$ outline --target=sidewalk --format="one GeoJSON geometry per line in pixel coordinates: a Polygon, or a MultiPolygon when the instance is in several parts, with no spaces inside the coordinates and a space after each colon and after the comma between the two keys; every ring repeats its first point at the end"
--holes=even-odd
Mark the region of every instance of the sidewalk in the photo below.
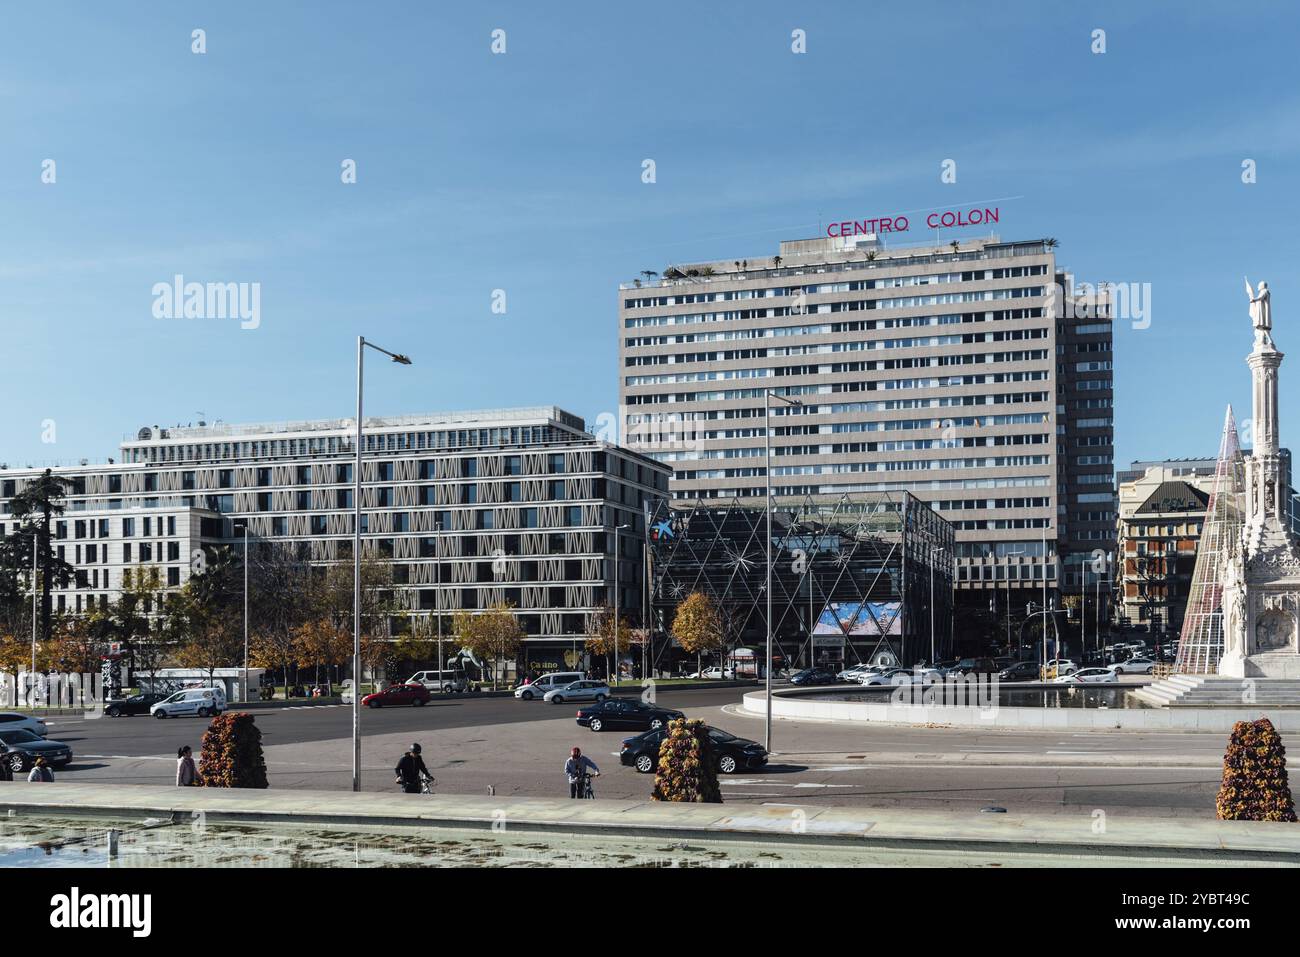
{"type": "Polygon", "coordinates": [[[811,845],[872,849],[885,847],[955,854],[995,854],[1014,864],[1017,855],[1061,855],[1063,865],[1082,857],[1089,863],[1157,860],[1174,865],[1229,865],[1300,866],[1300,829],[1293,825],[1196,819],[1172,820],[1111,815],[1099,825],[1095,811],[1070,817],[920,810],[785,807],[774,805],[699,805],[630,801],[582,801],[446,795],[428,796],[344,792],[196,789],[55,783],[34,788],[22,783],[0,783],[0,808],[11,816],[33,817],[66,815],[124,820],[150,818],[187,820],[199,813],[210,823],[233,822],[334,827],[411,827],[441,829],[488,829],[608,838],[686,839],[721,844],[738,841],[790,846],[811,845]]]}

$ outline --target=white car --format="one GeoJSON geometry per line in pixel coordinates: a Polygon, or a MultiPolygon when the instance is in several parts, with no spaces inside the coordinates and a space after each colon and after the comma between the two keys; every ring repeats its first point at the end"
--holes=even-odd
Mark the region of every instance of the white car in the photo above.
{"type": "Polygon", "coordinates": [[[544,701],[554,704],[559,704],[569,701],[577,702],[584,701],[603,701],[610,696],[610,690],[606,682],[599,680],[581,680],[555,689],[546,693],[543,697],[544,701]]]}
{"type": "Polygon", "coordinates": [[[432,692],[450,693],[465,690],[466,683],[463,676],[452,670],[427,670],[416,672],[404,684],[421,684],[432,692]]]}
{"type": "Polygon", "coordinates": [[[859,679],[859,683],[864,686],[888,686],[918,684],[927,684],[937,681],[942,681],[942,673],[935,669],[921,669],[917,670],[901,668],[895,668],[865,674],[859,679]]]}
{"type": "Polygon", "coordinates": [[[836,675],[840,680],[849,681],[859,681],[867,674],[878,672],[885,669],[874,666],[860,664],[852,666],[841,671],[836,675]]]}
{"type": "Polygon", "coordinates": [[[1055,668],[1057,677],[1070,675],[1079,670],[1077,664],[1068,659],[1052,659],[1047,662],[1047,669],[1055,668]]]}
{"type": "Polygon", "coordinates": [[[536,698],[545,699],[547,694],[554,690],[565,687],[579,681],[584,680],[584,675],[580,672],[554,672],[542,675],[536,680],[528,684],[519,686],[514,692],[514,697],[518,700],[532,700],[536,698]]]}
{"type": "Polygon", "coordinates": [[[724,669],[718,666],[711,666],[688,676],[689,678],[698,679],[730,679],[734,678],[734,670],[729,668],[724,669]]]}
{"type": "Polygon", "coordinates": [[[1117,675],[1111,668],[1084,668],[1067,675],[1056,678],[1053,683],[1062,684],[1108,683],[1114,683],[1118,681],[1117,675]]]}
{"type": "Polygon", "coordinates": [[[42,719],[15,712],[0,712],[0,730],[26,730],[43,738],[47,736],[47,729],[46,724],[42,719]]]}
{"type": "Polygon", "coordinates": [[[1151,674],[1156,664],[1153,659],[1136,657],[1111,666],[1111,670],[1117,675],[1126,673],[1141,674],[1151,674]]]}
{"type": "Polygon", "coordinates": [[[223,689],[219,687],[182,689],[150,707],[150,714],[159,719],[192,715],[200,717],[207,717],[221,714],[226,708],[226,697],[223,689]]]}

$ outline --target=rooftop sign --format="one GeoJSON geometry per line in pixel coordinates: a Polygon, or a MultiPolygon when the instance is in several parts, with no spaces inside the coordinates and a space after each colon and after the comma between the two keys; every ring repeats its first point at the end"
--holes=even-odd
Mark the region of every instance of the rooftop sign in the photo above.
{"type": "MultiPolygon", "coordinates": [[[[910,231],[911,223],[906,215],[882,217],[857,221],[853,220],[830,223],[827,229],[827,236],[835,238],[842,238],[862,235],[868,236],[894,232],[910,231]]],[[[926,226],[931,229],[968,227],[995,223],[999,221],[1000,207],[975,207],[964,210],[949,210],[930,212],[925,219],[926,226]]]]}

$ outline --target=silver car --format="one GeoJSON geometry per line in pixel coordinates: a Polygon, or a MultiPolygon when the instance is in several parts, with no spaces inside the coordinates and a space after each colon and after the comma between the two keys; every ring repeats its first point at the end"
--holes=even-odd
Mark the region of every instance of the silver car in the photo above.
{"type": "Polygon", "coordinates": [[[599,680],[580,680],[547,692],[543,697],[544,701],[554,704],[558,704],[566,702],[603,701],[610,696],[610,690],[606,682],[599,680]]]}

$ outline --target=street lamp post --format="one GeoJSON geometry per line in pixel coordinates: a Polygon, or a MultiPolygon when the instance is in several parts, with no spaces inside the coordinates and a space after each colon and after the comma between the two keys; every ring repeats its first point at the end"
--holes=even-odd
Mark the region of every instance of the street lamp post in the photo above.
{"type": "Polygon", "coordinates": [[[243,692],[245,702],[249,700],[249,555],[248,524],[246,520],[243,524],[243,563],[244,567],[243,622],[244,654],[243,677],[243,692]]]}
{"type": "Polygon", "coordinates": [[[442,526],[441,522],[435,522],[434,557],[435,584],[434,599],[437,624],[438,657],[439,669],[438,680],[440,689],[444,687],[443,671],[444,666],[441,607],[440,580],[440,547],[442,526]]]}
{"type": "MultiPolygon", "coordinates": [[[[772,649],[773,639],[772,616],[772,503],[770,423],[770,400],[774,394],[772,389],[764,389],[765,478],[766,482],[766,583],[765,587],[766,603],[766,658],[764,667],[766,708],[765,723],[765,749],[771,752],[772,722],[772,649]]],[[[777,395],[777,398],[792,406],[803,406],[801,401],[777,395]]]]}
{"type": "Polygon", "coordinates": [[[361,664],[361,571],[360,563],[361,545],[361,475],[362,459],[364,350],[367,346],[388,356],[393,362],[410,366],[411,360],[407,356],[390,352],[359,336],[357,342],[356,439],[353,492],[354,498],[354,617],[353,624],[354,640],[352,670],[353,682],[352,720],[353,758],[352,790],[361,791],[360,690],[361,664]]]}
{"type": "Polygon", "coordinates": [[[630,528],[630,524],[623,524],[614,527],[614,551],[615,555],[614,572],[614,613],[612,630],[613,634],[613,657],[614,683],[617,688],[619,682],[618,641],[619,619],[619,569],[620,553],[619,544],[621,531],[630,528]]]}

